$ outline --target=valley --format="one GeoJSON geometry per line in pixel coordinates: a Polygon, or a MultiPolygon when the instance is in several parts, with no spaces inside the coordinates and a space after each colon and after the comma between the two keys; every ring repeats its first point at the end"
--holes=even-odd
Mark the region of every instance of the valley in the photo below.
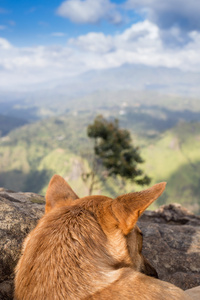
{"type": "MultiPolygon", "coordinates": [[[[162,181],[168,181],[166,192],[154,205],[152,209],[161,204],[175,202],[180,203],[196,213],[200,213],[200,105],[198,99],[171,95],[161,94],[157,92],[143,92],[132,90],[122,90],[117,92],[113,91],[100,91],[69,100],[62,98],[47,106],[46,101],[34,102],[27,104],[27,101],[16,103],[4,112],[0,102],[0,110],[6,118],[7,130],[1,134],[0,143],[0,186],[13,190],[35,192],[44,195],[50,178],[53,174],[57,173],[64,177],[75,190],[79,192],[80,197],[88,194],[88,187],[82,179],[82,173],[89,170],[93,153],[93,143],[87,137],[87,127],[93,120],[98,113],[107,118],[118,118],[120,122],[120,127],[130,130],[134,145],[139,146],[141,155],[144,160],[142,167],[145,172],[152,180],[151,184],[162,181]],[[22,123],[14,122],[18,116],[22,119],[22,123]]],[[[100,193],[114,197],[122,193],[119,178],[110,178],[103,182],[99,182],[94,193],[100,193]]],[[[126,181],[123,193],[140,190],[143,188],[126,181]]]]}

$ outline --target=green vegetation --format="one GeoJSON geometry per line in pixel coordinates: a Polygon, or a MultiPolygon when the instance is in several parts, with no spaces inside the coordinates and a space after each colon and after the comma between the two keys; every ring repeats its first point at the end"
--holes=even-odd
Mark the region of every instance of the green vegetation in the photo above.
{"type": "Polygon", "coordinates": [[[155,144],[149,143],[144,150],[144,156],[147,162],[145,170],[149,172],[153,179],[153,183],[159,180],[163,180],[167,181],[167,189],[163,196],[159,198],[158,203],[162,204],[164,203],[177,202],[182,203],[189,208],[197,212],[199,211],[200,201],[200,155],[199,151],[200,145],[200,123],[191,123],[181,122],[175,127],[162,134],[155,144]]]}
{"type": "Polygon", "coordinates": [[[102,115],[98,115],[95,119],[94,122],[87,127],[87,131],[88,137],[94,140],[94,155],[91,161],[91,171],[83,174],[86,182],[90,179],[91,181],[89,192],[90,196],[91,195],[96,182],[96,178],[101,174],[101,180],[105,181],[108,177],[121,178],[122,188],[123,188],[125,184],[125,180],[129,180],[133,183],[137,183],[139,185],[148,185],[150,182],[150,178],[146,175],[144,175],[142,170],[138,168],[138,164],[140,164],[144,162],[139,152],[139,148],[133,146],[130,133],[127,129],[120,129],[118,118],[111,121],[106,120],[102,115]]]}
{"type": "MultiPolygon", "coordinates": [[[[0,138],[0,186],[18,191],[36,192],[44,195],[49,181],[52,175],[57,173],[64,177],[80,196],[88,195],[88,187],[81,177],[82,173],[91,171],[89,160],[93,152],[93,144],[87,137],[87,127],[96,115],[96,111],[108,118],[118,118],[120,126],[129,130],[134,143],[140,147],[141,156],[144,160],[142,171],[152,177],[152,184],[162,181],[168,181],[166,192],[154,205],[173,202],[178,202],[196,212],[200,212],[200,106],[198,100],[192,99],[190,104],[189,99],[182,99],[175,97],[167,97],[160,98],[151,92],[148,99],[144,93],[125,91],[117,93],[97,93],[86,98],[72,101],[67,101],[63,107],[63,115],[58,115],[27,124],[15,129],[11,126],[8,135],[0,138]]],[[[100,193],[114,197],[120,194],[142,189],[138,185],[127,182],[122,189],[119,177],[107,179],[96,186],[94,193],[100,193]]]]}

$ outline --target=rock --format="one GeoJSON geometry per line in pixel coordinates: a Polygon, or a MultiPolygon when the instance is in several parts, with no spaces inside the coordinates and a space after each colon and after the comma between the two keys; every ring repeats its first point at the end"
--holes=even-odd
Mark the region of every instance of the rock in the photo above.
{"type": "Polygon", "coordinates": [[[188,289],[200,285],[200,217],[196,216],[177,204],[171,204],[162,207],[156,211],[148,211],[140,218],[139,225],[144,235],[143,252],[144,254],[156,269],[160,279],[170,282],[183,289],[188,289]]]}
{"type": "Polygon", "coordinates": [[[150,222],[167,224],[174,225],[190,225],[199,226],[200,224],[200,217],[195,215],[187,210],[187,209],[183,207],[179,204],[174,203],[174,204],[165,205],[161,206],[158,210],[154,211],[146,211],[139,220],[145,221],[149,221],[150,222]]]}
{"type": "Polygon", "coordinates": [[[12,279],[8,281],[4,281],[0,283],[0,300],[14,299],[13,298],[13,290],[14,286],[13,281],[12,279]]]}
{"type": "Polygon", "coordinates": [[[14,276],[13,271],[16,264],[18,260],[23,239],[24,239],[29,232],[31,230],[35,227],[39,218],[43,215],[45,202],[44,197],[31,193],[16,193],[8,190],[0,189],[0,299],[12,299],[12,293],[13,285],[12,280],[14,276]]]}
{"type": "MultiPolygon", "coordinates": [[[[160,279],[165,280],[185,289],[191,288],[200,285],[200,217],[194,215],[189,212],[179,205],[172,205],[162,206],[158,211],[146,211],[140,219],[139,225],[144,234],[144,247],[143,251],[145,255],[158,272],[160,279]]],[[[22,242],[28,232],[34,228],[44,212],[44,197],[31,193],[17,193],[0,188],[0,283],[0,300],[8,299],[12,299],[13,287],[13,271],[19,257],[22,242]]]]}

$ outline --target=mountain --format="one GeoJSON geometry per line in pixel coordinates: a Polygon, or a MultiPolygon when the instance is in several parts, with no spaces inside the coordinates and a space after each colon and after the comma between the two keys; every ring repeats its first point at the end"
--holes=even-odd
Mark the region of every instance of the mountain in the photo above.
{"type": "Polygon", "coordinates": [[[200,93],[200,88],[199,84],[200,78],[200,73],[190,72],[185,72],[175,68],[153,67],[134,64],[129,64],[114,68],[96,71],[89,71],[78,76],[59,78],[55,80],[40,84],[27,86],[24,90],[13,91],[11,88],[9,91],[0,91],[0,103],[2,102],[19,101],[24,100],[29,107],[35,105],[40,106],[46,104],[50,105],[55,104],[55,100],[59,102],[72,101],[75,99],[95,93],[102,92],[116,92],[126,90],[150,92],[156,92],[168,95],[178,95],[182,97],[198,97],[200,93]]]}
{"type": "MultiPolygon", "coordinates": [[[[44,194],[49,180],[53,173],[58,173],[65,177],[77,191],[78,187],[81,196],[88,194],[88,187],[82,179],[81,174],[90,169],[93,144],[87,138],[86,130],[97,114],[101,114],[108,118],[119,118],[121,128],[126,128],[131,131],[134,144],[140,147],[141,155],[144,159],[143,169],[152,179],[152,184],[163,180],[168,182],[167,189],[164,195],[157,203],[179,202],[196,212],[200,212],[199,168],[200,162],[199,146],[200,102],[198,98],[200,74],[185,72],[176,69],[154,68],[136,65],[124,65],[124,66],[107,70],[92,71],[73,78],[64,78],[38,86],[30,86],[28,90],[20,91],[0,92],[0,129],[1,133],[0,142],[0,186],[18,191],[30,191],[44,194]]],[[[100,192],[112,196],[119,194],[122,188],[118,179],[110,179],[97,185],[95,192],[100,192]]],[[[123,188],[126,193],[140,188],[128,182],[123,188]]]]}
{"type": "MultiPolygon", "coordinates": [[[[75,190],[79,191],[80,196],[88,195],[88,187],[82,179],[81,174],[89,170],[92,154],[92,141],[87,140],[86,131],[87,125],[92,122],[97,112],[79,107],[76,112],[73,110],[63,115],[41,120],[11,131],[9,135],[0,139],[0,186],[18,191],[26,191],[44,194],[49,180],[53,174],[57,173],[65,177],[75,190]]],[[[141,155],[144,159],[143,169],[152,179],[152,184],[161,181],[167,181],[168,185],[164,196],[159,199],[158,204],[177,202],[181,203],[198,214],[200,210],[200,191],[199,187],[200,161],[200,122],[191,119],[199,119],[199,114],[191,111],[174,111],[168,110],[162,107],[138,106],[126,106],[116,105],[109,109],[109,104],[103,107],[101,102],[99,112],[107,116],[120,118],[121,127],[126,127],[131,131],[134,144],[140,146],[141,155]]],[[[110,179],[98,185],[95,192],[111,196],[115,196],[123,191],[118,179],[110,179]]],[[[142,189],[128,182],[124,188],[123,192],[127,192],[142,189]]]]}

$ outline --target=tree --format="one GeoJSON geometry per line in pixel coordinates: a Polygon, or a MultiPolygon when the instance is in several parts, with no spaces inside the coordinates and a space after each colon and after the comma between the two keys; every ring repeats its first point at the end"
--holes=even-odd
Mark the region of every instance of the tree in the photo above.
{"type": "MultiPolygon", "coordinates": [[[[104,176],[120,176],[122,180],[130,180],[140,185],[147,185],[150,183],[150,179],[147,175],[143,174],[142,170],[138,168],[138,164],[140,164],[144,162],[140,155],[138,147],[134,147],[132,143],[131,136],[129,131],[125,129],[120,129],[118,120],[110,121],[106,120],[103,116],[100,115],[95,118],[94,123],[89,125],[87,129],[87,133],[88,137],[94,139],[94,157],[93,162],[91,168],[91,172],[83,174],[83,178],[86,182],[89,178],[91,180],[90,189],[89,193],[92,194],[93,188],[97,182],[96,178],[99,172],[99,168],[104,168],[104,176]]],[[[103,171],[101,170],[101,176],[103,171]]]]}

